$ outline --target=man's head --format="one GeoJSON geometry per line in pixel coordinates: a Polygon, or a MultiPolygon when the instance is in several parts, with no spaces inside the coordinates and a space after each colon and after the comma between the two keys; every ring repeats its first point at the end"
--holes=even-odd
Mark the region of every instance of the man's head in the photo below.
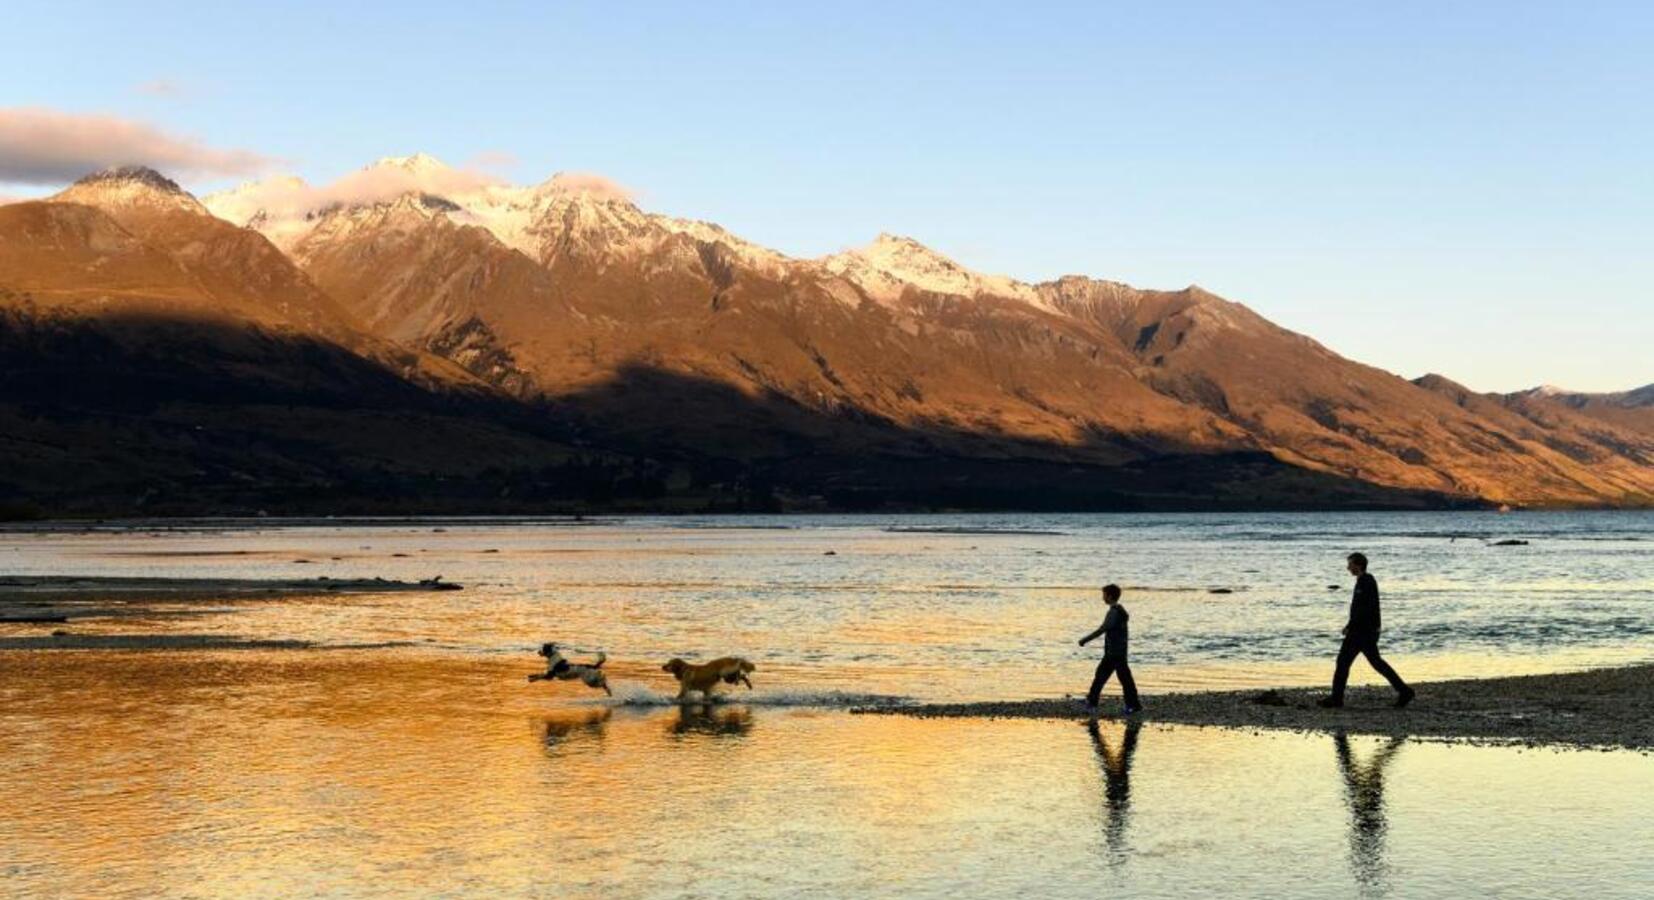
{"type": "Polygon", "coordinates": [[[1368,561],[1364,554],[1358,552],[1350,554],[1347,558],[1347,566],[1350,573],[1358,576],[1364,573],[1367,569],[1368,561]]]}
{"type": "Polygon", "coordinates": [[[1122,592],[1120,587],[1116,584],[1111,583],[1102,587],[1102,592],[1104,601],[1107,605],[1112,606],[1118,603],[1122,592]]]}

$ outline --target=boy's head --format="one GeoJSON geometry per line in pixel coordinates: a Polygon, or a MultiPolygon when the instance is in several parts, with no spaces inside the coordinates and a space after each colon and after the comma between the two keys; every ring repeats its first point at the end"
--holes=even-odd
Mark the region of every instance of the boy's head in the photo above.
{"type": "Polygon", "coordinates": [[[1359,576],[1365,572],[1368,565],[1368,561],[1364,554],[1358,552],[1350,554],[1347,558],[1347,567],[1351,574],[1359,576]]]}
{"type": "Polygon", "coordinates": [[[1116,604],[1119,600],[1122,592],[1120,587],[1116,584],[1111,583],[1102,588],[1103,599],[1106,604],[1111,606],[1116,604]]]}

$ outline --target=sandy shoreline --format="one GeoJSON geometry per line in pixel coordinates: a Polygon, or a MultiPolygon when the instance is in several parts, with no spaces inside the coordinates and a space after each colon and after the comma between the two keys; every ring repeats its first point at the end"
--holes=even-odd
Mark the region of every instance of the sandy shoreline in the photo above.
{"type": "MultiPolygon", "coordinates": [[[[1438,739],[1654,751],[1654,663],[1570,673],[1419,683],[1417,700],[1404,711],[1390,707],[1394,695],[1386,688],[1352,688],[1344,709],[1321,709],[1314,702],[1325,694],[1324,687],[1273,690],[1281,705],[1257,702],[1261,691],[1186,693],[1144,697],[1147,709],[1136,717],[1143,721],[1247,729],[1280,729],[1438,739]]],[[[853,712],[938,718],[961,717],[1084,719],[1087,712],[1079,699],[930,704],[901,707],[857,709],[853,712]]],[[[1104,713],[1118,716],[1118,698],[1105,699],[1104,713]]]]}

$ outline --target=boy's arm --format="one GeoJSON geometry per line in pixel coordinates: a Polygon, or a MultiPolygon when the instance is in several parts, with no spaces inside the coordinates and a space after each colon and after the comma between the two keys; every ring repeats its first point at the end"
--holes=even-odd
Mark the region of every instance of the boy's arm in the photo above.
{"type": "Polygon", "coordinates": [[[1108,631],[1114,626],[1118,618],[1118,613],[1116,608],[1110,608],[1104,620],[1097,629],[1085,637],[1081,639],[1080,644],[1082,646],[1108,631]]]}

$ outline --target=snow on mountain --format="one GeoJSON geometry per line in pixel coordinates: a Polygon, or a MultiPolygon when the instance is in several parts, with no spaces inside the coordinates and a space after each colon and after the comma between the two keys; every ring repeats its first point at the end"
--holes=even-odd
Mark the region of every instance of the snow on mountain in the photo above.
{"type": "Polygon", "coordinates": [[[122,166],[107,169],[85,176],[51,198],[56,201],[79,203],[100,208],[135,208],[158,211],[180,210],[195,213],[207,213],[204,206],[175,182],[152,169],[142,166],[122,166]]]}
{"type": "Polygon", "coordinates": [[[471,169],[451,167],[426,153],[384,158],[328,185],[317,187],[291,176],[254,182],[204,197],[206,207],[221,218],[262,232],[289,253],[328,220],[345,217],[329,226],[329,235],[386,219],[359,210],[396,203],[403,197],[428,198],[401,209],[404,214],[444,216],[456,224],[483,227],[503,244],[546,266],[566,257],[578,257],[601,270],[621,261],[638,259],[667,250],[688,259],[694,256],[694,242],[721,245],[747,268],[781,280],[798,271],[814,274],[831,294],[848,303],[859,302],[851,284],[881,303],[894,303],[908,287],[939,294],[1014,299],[1050,312],[1064,313],[1050,291],[1008,277],[974,271],[910,238],[883,233],[867,246],[812,260],[800,260],[743,239],[712,223],[646,212],[637,206],[626,189],[598,175],[561,172],[536,185],[517,186],[471,169]]]}
{"type": "Polygon", "coordinates": [[[1627,408],[1634,408],[1654,406],[1654,383],[1626,391],[1610,392],[1590,392],[1576,391],[1550,384],[1546,384],[1518,392],[1513,396],[1534,396],[1559,401],[1578,408],[1594,404],[1603,404],[1627,408]]]}
{"type": "Polygon", "coordinates": [[[1017,299],[1042,308],[1048,308],[1046,301],[1032,286],[1004,276],[984,274],[966,268],[911,238],[888,234],[881,234],[868,246],[824,257],[817,261],[827,271],[851,281],[882,303],[899,299],[907,285],[935,293],[975,297],[985,295],[1017,299]]]}
{"type": "Polygon", "coordinates": [[[474,171],[452,168],[423,152],[412,156],[383,158],[333,184],[318,189],[292,176],[249,183],[205,198],[207,209],[234,224],[257,228],[286,250],[295,247],[325,220],[343,213],[354,223],[379,220],[352,211],[396,202],[407,196],[428,198],[401,211],[440,212],[456,223],[483,227],[503,243],[544,264],[575,249],[598,261],[631,257],[654,251],[675,234],[696,240],[721,243],[749,264],[764,271],[779,271],[790,260],[782,254],[743,240],[710,223],[647,213],[637,207],[623,188],[599,176],[562,172],[535,186],[513,186],[474,171]],[[443,199],[451,207],[439,209],[432,197],[443,199]]]}

